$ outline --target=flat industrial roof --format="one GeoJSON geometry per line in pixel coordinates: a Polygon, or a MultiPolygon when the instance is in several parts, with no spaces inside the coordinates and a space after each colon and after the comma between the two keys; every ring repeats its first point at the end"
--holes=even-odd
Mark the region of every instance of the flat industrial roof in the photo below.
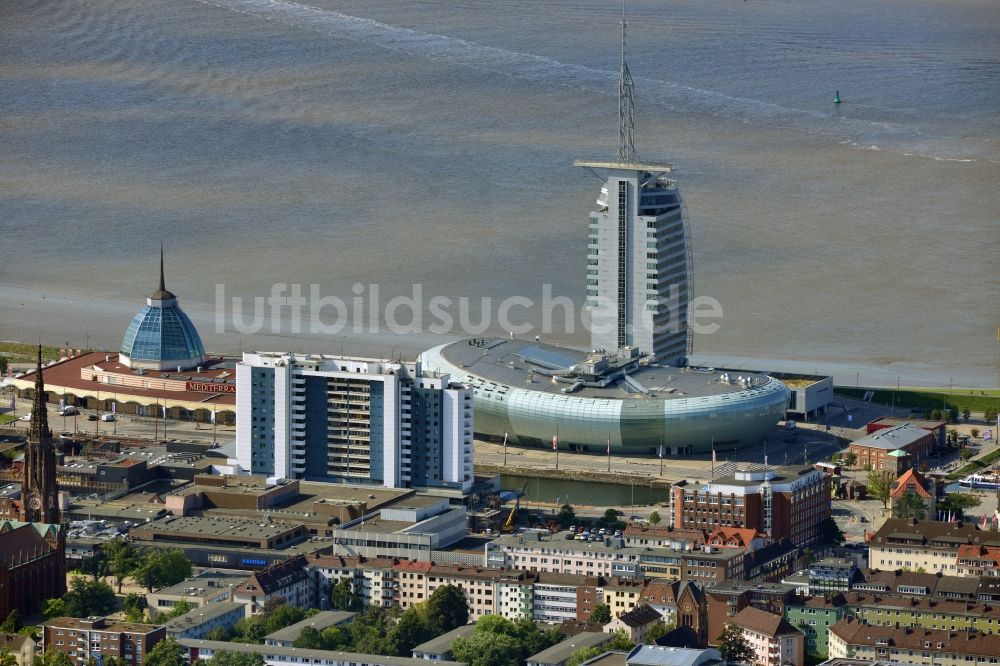
{"type": "Polygon", "coordinates": [[[253,539],[265,539],[277,536],[298,528],[301,524],[268,520],[264,518],[252,520],[221,516],[177,516],[148,523],[133,529],[149,530],[167,535],[210,535],[215,537],[238,536],[253,539]]]}
{"type": "Polygon", "coordinates": [[[158,590],[155,594],[162,595],[175,595],[202,596],[228,589],[230,585],[235,586],[249,578],[250,572],[236,572],[229,570],[224,571],[216,570],[205,570],[199,574],[174,585],[158,590]]]}
{"type": "Polygon", "coordinates": [[[642,386],[648,392],[644,393],[618,379],[601,388],[583,386],[568,395],[562,391],[570,384],[553,382],[544,372],[553,370],[554,365],[567,370],[570,366],[583,363],[589,352],[530,340],[495,338],[482,345],[469,344],[469,340],[460,340],[444,346],[440,351],[442,358],[463,371],[497,384],[562,396],[617,400],[667,400],[741,393],[766,384],[775,380],[764,374],[745,371],[728,371],[732,383],[726,383],[722,378],[726,371],[709,368],[680,368],[655,364],[643,365],[627,376],[632,382],[642,386]],[[750,388],[742,386],[736,379],[740,375],[753,378],[757,385],[750,388]],[[544,364],[530,361],[546,360],[544,364]]]}

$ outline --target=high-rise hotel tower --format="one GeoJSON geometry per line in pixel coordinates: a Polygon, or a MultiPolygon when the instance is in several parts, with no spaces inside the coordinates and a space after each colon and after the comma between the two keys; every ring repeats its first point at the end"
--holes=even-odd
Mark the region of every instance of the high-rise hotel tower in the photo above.
{"type": "Polygon", "coordinates": [[[623,16],[619,102],[619,150],[615,159],[604,161],[578,160],[575,165],[585,168],[601,180],[603,184],[595,211],[590,214],[587,271],[587,308],[590,312],[592,348],[612,352],[624,346],[635,347],[661,364],[681,366],[691,351],[691,340],[687,320],[688,299],[692,281],[689,237],[680,194],[674,181],[666,177],[674,168],[669,164],[638,160],[634,146],[634,106],[633,83],[627,64],[625,46],[626,25],[623,16]]]}
{"type": "Polygon", "coordinates": [[[470,388],[451,382],[448,375],[423,370],[419,363],[338,356],[258,352],[245,354],[236,368],[237,396],[236,460],[244,471],[269,477],[382,485],[391,488],[446,488],[467,493],[473,485],[473,396],[470,388]]]}

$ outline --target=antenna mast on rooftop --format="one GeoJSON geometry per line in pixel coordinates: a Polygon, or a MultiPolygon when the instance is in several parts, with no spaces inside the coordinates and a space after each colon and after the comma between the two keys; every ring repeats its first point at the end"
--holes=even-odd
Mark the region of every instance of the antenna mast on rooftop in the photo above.
{"type": "Polygon", "coordinates": [[[619,88],[619,134],[620,142],[617,158],[618,162],[636,162],[637,158],[634,143],[634,84],[628,66],[626,58],[626,31],[625,4],[623,0],[622,7],[621,32],[621,58],[619,88]]]}

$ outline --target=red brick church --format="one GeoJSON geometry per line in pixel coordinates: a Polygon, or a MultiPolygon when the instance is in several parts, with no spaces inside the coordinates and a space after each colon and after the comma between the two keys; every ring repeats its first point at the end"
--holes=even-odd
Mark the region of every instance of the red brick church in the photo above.
{"type": "Polygon", "coordinates": [[[30,428],[25,450],[20,498],[0,502],[0,540],[0,618],[4,618],[14,609],[18,609],[23,617],[37,613],[47,599],[64,596],[66,589],[65,541],[66,529],[61,520],[56,472],[56,457],[48,422],[41,362],[41,348],[39,348],[30,428]]]}

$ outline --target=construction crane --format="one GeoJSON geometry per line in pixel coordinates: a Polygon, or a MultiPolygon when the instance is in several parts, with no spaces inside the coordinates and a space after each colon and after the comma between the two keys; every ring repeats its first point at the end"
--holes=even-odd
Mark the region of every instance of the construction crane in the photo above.
{"type": "Polygon", "coordinates": [[[503,533],[512,533],[515,527],[514,523],[516,514],[519,508],[520,499],[526,492],[528,484],[527,481],[515,498],[515,505],[509,514],[501,529],[503,533]]]}

